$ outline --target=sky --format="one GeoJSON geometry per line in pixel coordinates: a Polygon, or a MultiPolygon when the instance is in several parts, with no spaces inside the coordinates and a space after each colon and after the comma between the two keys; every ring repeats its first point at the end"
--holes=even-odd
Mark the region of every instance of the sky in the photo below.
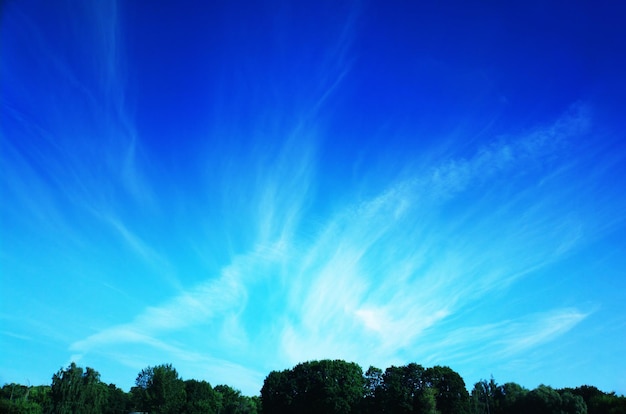
{"type": "Polygon", "coordinates": [[[97,369],[103,380],[129,390],[142,368],[170,362],[183,377],[230,385],[249,395],[257,395],[267,374],[309,360],[333,358],[381,368],[415,362],[425,366],[446,365],[460,373],[469,389],[481,379],[558,387],[591,386],[626,394],[626,97],[626,6],[619,3],[574,2],[354,1],[130,1],[110,2],[7,0],[0,16],[0,383],[49,384],[54,373],[71,362],[97,369]]]}

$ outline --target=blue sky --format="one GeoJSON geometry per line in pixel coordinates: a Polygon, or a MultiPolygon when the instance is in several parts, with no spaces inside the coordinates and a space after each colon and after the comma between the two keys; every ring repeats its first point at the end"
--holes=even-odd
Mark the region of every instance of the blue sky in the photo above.
{"type": "Polygon", "coordinates": [[[0,382],[49,383],[54,372],[71,361],[98,369],[104,380],[129,389],[139,371],[149,365],[172,363],[183,377],[229,384],[249,395],[257,394],[267,373],[313,359],[337,358],[380,367],[409,363],[450,365],[469,385],[492,374],[499,383],[514,381],[531,388],[543,383],[558,387],[589,384],[626,394],[626,147],[624,134],[626,50],[625,10],[616,4],[599,6],[590,2],[425,2],[93,2],[6,1],[0,16],[0,227],[0,382]]]}

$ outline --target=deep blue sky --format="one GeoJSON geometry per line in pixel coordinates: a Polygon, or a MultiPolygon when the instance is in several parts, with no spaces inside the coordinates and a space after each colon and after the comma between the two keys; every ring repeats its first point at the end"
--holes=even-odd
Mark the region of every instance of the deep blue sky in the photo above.
{"type": "Polygon", "coordinates": [[[622,5],[579,1],[569,2],[323,2],[104,2],[8,0],[0,13],[0,283],[0,382],[49,383],[53,372],[72,361],[98,369],[103,379],[129,389],[142,367],[171,362],[184,377],[231,385],[250,395],[257,394],[267,373],[311,359],[339,358],[384,368],[392,364],[450,365],[469,385],[492,374],[498,382],[514,381],[531,388],[543,383],[558,387],[592,384],[606,391],[626,392],[626,149],[623,117],[626,112],[626,11],[622,5]]]}

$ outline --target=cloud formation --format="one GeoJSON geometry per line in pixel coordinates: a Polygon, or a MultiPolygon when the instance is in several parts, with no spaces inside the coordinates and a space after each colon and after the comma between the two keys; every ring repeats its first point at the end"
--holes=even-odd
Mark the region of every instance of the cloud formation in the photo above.
{"type": "MultiPolygon", "coordinates": [[[[410,354],[425,361],[456,360],[479,358],[478,350],[488,346],[490,355],[504,360],[536,348],[569,331],[589,314],[584,310],[557,308],[541,313],[504,320],[494,317],[490,323],[466,327],[461,314],[479,306],[488,294],[505,291],[527,275],[558,260],[586,241],[595,230],[581,211],[571,210],[563,204],[575,188],[537,197],[539,187],[550,186],[551,174],[564,174],[569,165],[560,161],[545,175],[546,159],[561,157],[559,151],[590,132],[591,119],[585,106],[576,106],[552,123],[517,137],[499,138],[468,157],[443,159],[407,179],[405,175],[369,199],[353,199],[323,219],[311,217],[306,200],[312,196],[316,172],[309,152],[294,148],[292,141],[268,167],[252,200],[257,200],[258,239],[252,251],[237,255],[216,275],[188,288],[160,305],[147,307],[130,322],[105,329],[70,345],[74,354],[105,353],[108,348],[120,344],[137,343],[164,350],[175,356],[202,355],[202,348],[169,348],[168,341],[178,333],[200,325],[212,330],[217,342],[206,346],[207,353],[231,345],[248,358],[269,361],[257,366],[256,378],[261,378],[264,371],[315,358],[342,358],[379,366],[406,361],[410,354]],[[511,193],[506,202],[493,203],[493,193],[511,193]]],[[[238,365],[235,356],[221,360],[220,366],[238,365]]],[[[146,247],[137,252],[145,257],[146,247]]]]}
{"type": "MultiPolygon", "coordinates": [[[[352,8],[312,40],[307,30],[294,42],[290,30],[274,32],[263,41],[280,43],[270,59],[258,61],[227,45],[229,63],[186,84],[175,63],[143,73],[149,53],[135,59],[122,48],[129,46],[117,2],[74,7],[61,13],[66,19],[47,20],[46,12],[28,14],[12,4],[11,18],[2,29],[12,49],[28,51],[11,59],[0,59],[3,74],[1,170],[3,228],[12,238],[1,246],[9,280],[27,280],[9,306],[25,311],[18,317],[0,316],[11,324],[2,334],[4,339],[43,343],[50,339],[72,359],[96,366],[117,363],[136,371],[161,362],[172,362],[184,376],[231,384],[255,395],[266,373],[309,359],[339,358],[382,367],[409,362],[467,367],[542,357],[548,346],[572,335],[600,309],[594,301],[546,300],[570,281],[567,272],[585,272],[565,264],[570,257],[626,224],[624,186],[616,182],[625,154],[610,147],[618,141],[596,120],[593,103],[574,102],[561,114],[534,124],[530,115],[520,114],[515,132],[488,137],[499,116],[491,116],[476,138],[461,121],[449,138],[400,126],[402,104],[419,113],[424,108],[405,98],[389,111],[377,99],[391,98],[382,89],[421,91],[420,87],[381,81],[380,91],[359,91],[353,99],[342,92],[362,88],[369,78],[358,66],[371,60],[352,52],[360,25],[359,8],[352,8]],[[383,139],[359,135],[376,129],[381,118],[386,124],[383,139]],[[127,97],[128,91],[144,92],[151,89],[136,108],[127,97]],[[307,41],[317,45],[304,55],[295,54],[307,41]],[[131,66],[141,75],[155,75],[152,84],[130,70],[131,66]],[[201,113],[190,126],[188,111],[201,113]],[[212,77],[219,78],[214,89],[206,87],[212,77]],[[367,99],[375,102],[376,111],[368,112],[367,99]],[[183,92],[170,93],[181,81],[183,92]],[[24,68],[35,68],[32,80],[24,68]]],[[[194,42],[198,66],[208,68],[224,58],[217,51],[203,62],[210,36],[193,39],[183,36],[172,44],[194,42]]],[[[438,121],[445,122],[458,114],[453,110],[438,121]]],[[[156,63],[170,52],[159,48],[156,63]]],[[[450,65],[438,61],[436,67],[452,71],[450,65]]],[[[437,108],[451,102],[431,102],[437,108]]],[[[191,74],[203,71],[188,65],[191,74]]]]}

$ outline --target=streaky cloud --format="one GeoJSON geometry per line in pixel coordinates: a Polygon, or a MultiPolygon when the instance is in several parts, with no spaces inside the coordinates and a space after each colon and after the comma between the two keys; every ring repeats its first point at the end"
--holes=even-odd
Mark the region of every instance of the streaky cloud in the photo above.
{"type": "MultiPolygon", "coordinates": [[[[496,226],[490,217],[484,218],[478,215],[486,206],[484,197],[473,198],[468,206],[442,223],[437,213],[454,201],[455,197],[475,187],[481,188],[500,173],[513,168],[531,168],[537,158],[555,152],[558,147],[555,143],[574,139],[588,132],[590,121],[584,108],[579,106],[552,124],[516,139],[500,142],[479,150],[473,158],[447,161],[422,169],[423,175],[398,182],[377,196],[347,208],[331,219],[314,244],[303,251],[304,260],[289,295],[297,324],[291,323],[285,328],[283,345],[293,361],[323,357],[325,350],[346,348],[345,342],[370,342],[379,354],[386,351],[388,361],[400,350],[414,347],[421,340],[428,340],[428,331],[440,322],[492,290],[505,289],[521,277],[546,265],[574,247],[580,239],[580,230],[570,231],[570,220],[558,218],[559,213],[549,213],[550,205],[530,201],[534,188],[523,188],[509,204],[496,205],[492,215],[505,219],[496,226]]],[[[371,349],[364,350],[348,353],[365,362],[372,353],[371,349]]]]}
{"type": "Polygon", "coordinates": [[[451,359],[461,363],[472,361],[483,360],[487,354],[491,360],[490,364],[499,361],[505,361],[514,360],[525,352],[542,345],[555,339],[572,329],[591,314],[591,312],[583,312],[573,308],[563,308],[528,315],[512,320],[504,320],[485,325],[461,327],[453,330],[434,341],[423,344],[422,353],[426,356],[425,360],[432,363],[436,363],[445,359],[451,359]]]}
{"type": "MultiPolygon", "coordinates": [[[[430,165],[420,166],[419,174],[398,180],[369,199],[358,199],[339,207],[322,221],[310,222],[308,203],[315,186],[314,151],[298,145],[298,134],[292,135],[271,163],[261,167],[257,192],[251,195],[259,210],[251,210],[258,225],[257,242],[249,252],[233,256],[218,276],[187,289],[160,305],[147,307],[129,323],[111,327],[71,344],[73,352],[103,354],[119,344],[140,343],[157,350],[171,346],[170,334],[195,326],[210,326],[224,344],[207,344],[207,350],[229,346],[250,357],[274,354],[263,367],[274,369],[299,361],[331,357],[355,360],[365,365],[399,363],[412,354],[428,361],[440,361],[442,352],[459,361],[482,357],[475,352],[479,339],[502,360],[540,347],[573,329],[587,314],[575,309],[555,309],[544,314],[473,327],[459,327],[443,338],[440,331],[453,319],[462,318],[462,312],[478,305],[489,292],[506,290],[526,276],[558,260],[586,241],[594,228],[584,228],[589,217],[578,216],[558,206],[571,190],[560,191],[536,200],[537,184],[500,182],[499,175],[512,169],[540,178],[543,157],[557,158],[564,143],[589,133],[591,121],[583,106],[575,108],[553,123],[518,137],[501,138],[477,150],[472,157],[435,159],[430,165]],[[265,327],[252,327],[250,317],[261,311],[274,320],[265,327]],[[492,204],[492,191],[511,191],[511,197],[504,202],[492,204]],[[280,297],[283,302],[272,303],[272,298],[280,297]],[[259,291],[274,292],[265,297],[259,291]],[[445,209],[446,219],[439,217],[445,209]]],[[[150,251],[119,224],[117,229],[142,256],[150,257],[150,251]]],[[[232,357],[221,357],[219,364],[234,364],[232,357]]],[[[189,359],[175,352],[181,362],[189,359]]]]}
{"type": "Polygon", "coordinates": [[[445,34],[436,28],[437,6],[425,15],[403,15],[402,10],[352,2],[323,6],[307,4],[266,4],[244,9],[228,2],[204,5],[191,13],[173,3],[146,10],[132,2],[82,3],[64,0],[57,4],[28,1],[6,3],[0,27],[0,193],[0,257],[4,288],[1,338],[8,344],[2,369],[13,380],[24,372],[50,372],[65,360],[102,368],[102,378],[127,388],[134,373],[149,365],[172,363],[183,376],[231,384],[250,395],[257,394],[266,373],[312,359],[338,358],[383,368],[413,362],[457,368],[468,385],[494,371],[496,378],[531,383],[544,367],[556,386],[571,386],[555,376],[582,378],[583,372],[600,385],[615,384],[615,375],[602,375],[600,370],[612,367],[624,321],[621,269],[626,221],[625,155],[620,117],[615,113],[614,58],[583,68],[576,46],[556,55],[549,48],[573,39],[595,42],[611,31],[584,37],[567,24],[533,54],[556,61],[526,60],[523,54],[500,48],[517,30],[503,32],[504,42],[484,42],[486,33],[500,33],[503,26],[480,13],[445,34]],[[449,42],[478,23],[487,30],[460,43],[482,43],[481,54],[449,42]],[[559,63],[573,69],[560,78],[559,63]],[[494,66],[491,51],[502,58],[494,66]],[[428,24],[415,26],[414,16],[428,24]]]}

